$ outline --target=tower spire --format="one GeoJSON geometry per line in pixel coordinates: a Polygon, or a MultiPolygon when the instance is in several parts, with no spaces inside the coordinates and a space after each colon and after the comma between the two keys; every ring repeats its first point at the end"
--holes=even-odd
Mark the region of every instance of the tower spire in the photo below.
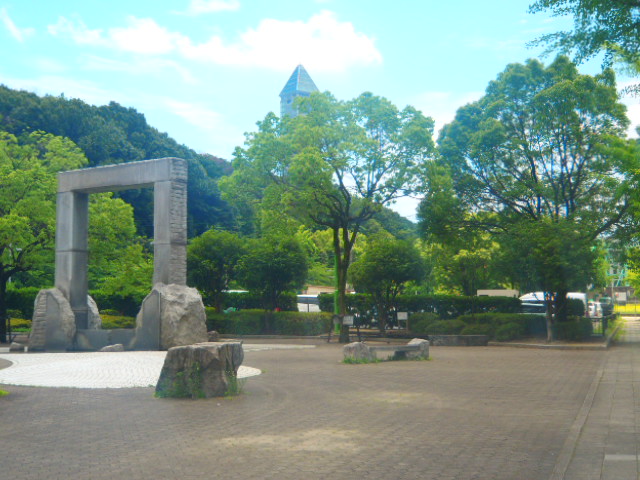
{"type": "Polygon", "coordinates": [[[300,96],[309,97],[312,92],[318,91],[318,89],[308,73],[302,65],[298,65],[294,70],[288,81],[286,83],[280,94],[281,102],[281,118],[288,114],[291,118],[297,116],[298,112],[293,105],[295,98],[300,96]]]}

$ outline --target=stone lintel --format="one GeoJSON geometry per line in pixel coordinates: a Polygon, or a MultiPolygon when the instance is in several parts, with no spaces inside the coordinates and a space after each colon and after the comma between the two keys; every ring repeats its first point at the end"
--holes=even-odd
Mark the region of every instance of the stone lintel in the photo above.
{"type": "Polygon", "coordinates": [[[173,157],[157,159],[143,161],[62,172],[58,174],[58,192],[78,192],[89,193],[108,192],[138,188],[151,187],[158,182],[170,180],[187,183],[187,169],[185,160],[173,157]]]}

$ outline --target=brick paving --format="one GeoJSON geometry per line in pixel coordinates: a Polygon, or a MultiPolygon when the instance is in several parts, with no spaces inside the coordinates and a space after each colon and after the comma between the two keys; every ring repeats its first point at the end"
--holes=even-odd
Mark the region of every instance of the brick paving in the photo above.
{"type": "MultiPolygon", "coordinates": [[[[431,347],[432,361],[343,365],[340,345],[319,344],[313,349],[247,351],[244,364],[263,370],[261,375],[247,379],[241,397],[194,401],[153,398],[153,388],[94,389],[3,386],[11,394],[0,398],[1,446],[0,477],[22,479],[150,479],[214,478],[285,479],[546,479],[558,473],[558,460],[563,455],[571,460],[559,472],[567,478],[601,478],[570,475],[590,457],[592,446],[579,440],[598,434],[605,443],[619,437],[622,444],[630,432],[610,428],[613,413],[601,424],[593,423],[609,391],[604,388],[636,377],[635,363],[639,356],[630,347],[617,347],[609,351],[559,351],[482,347],[431,347]],[[566,445],[585,410],[583,405],[599,379],[578,440],[566,445]]],[[[602,452],[602,464],[622,465],[633,454],[623,451],[602,452]]],[[[636,412],[638,403],[627,406],[629,391],[620,400],[620,423],[629,424],[629,408],[636,412]]]]}

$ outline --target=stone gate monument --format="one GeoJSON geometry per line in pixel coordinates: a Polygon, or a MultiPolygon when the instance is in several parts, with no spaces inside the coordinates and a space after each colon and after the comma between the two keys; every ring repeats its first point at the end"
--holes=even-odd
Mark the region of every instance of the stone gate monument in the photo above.
{"type": "Polygon", "coordinates": [[[149,349],[162,349],[206,340],[205,316],[201,298],[196,290],[186,287],[187,199],[187,161],[177,158],[158,159],[63,172],[58,175],[55,277],[55,289],[41,290],[36,301],[32,330],[29,342],[30,349],[96,349],[111,343],[123,343],[126,348],[149,349]],[[136,320],[136,329],[101,330],[96,304],[88,295],[88,247],[89,195],[94,193],[147,187],[154,188],[154,259],[153,290],[145,300],[136,320]]]}

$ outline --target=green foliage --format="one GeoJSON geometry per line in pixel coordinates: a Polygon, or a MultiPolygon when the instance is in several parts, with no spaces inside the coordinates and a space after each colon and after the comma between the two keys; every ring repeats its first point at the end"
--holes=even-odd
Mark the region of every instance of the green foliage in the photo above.
{"type": "Polygon", "coordinates": [[[423,312],[421,313],[415,313],[410,316],[408,322],[410,331],[415,334],[426,334],[430,326],[435,322],[440,320],[440,317],[434,313],[423,312]]]}
{"type": "Polygon", "coordinates": [[[364,364],[379,363],[383,361],[384,360],[376,358],[374,359],[359,358],[351,357],[344,357],[342,361],[342,363],[347,364],[364,364]]]}
{"type": "Polygon", "coordinates": [[[384,332],[392,309],[395,305],[397,296],[403,289],[406,283],[410,281],[420,282],[425,273],[425,268],[419,251],[413,244],[391,238],[378,237],[368,243],[364,253],[351,267],[351,280],[355,289],[370,294],[377,308],[379,329],[384,332]]]}
{"type": "Polygon", "coordinates": [[[447,320],[440,320],[430,323],[424,333],[428,335],[456,335],[460,334],[465,327],[465,323],[457,319],[451,319],[447,320]]]}
{"type": "Polygon", "coordinates": [[[222,231],[210,230],[193,239],[187,248],[187,268],[190,284],[199,289],[206,302],[214,306],[221,312],[223,302],[224,292],[229,289],[230,282],[235,279],[237,265],[244,252],[244,242],[235,234],[222,231]]]}
{"type": "MultiPolygon", "coordinates": [[[[327,93],[301,99],[298,108],[306,114],[280,119],[271,114],[258,124],[259,131],[248,135],[245,149],[236,149],[233,175],[220,185],[226,198],[237,206],[250,224],[260,217],[260,211],[286,211],[304,224],[331,229],[334,257],[336,263],[339,311],[344,312],[347,277],[355,242],[363,227],[380,209],[416,187],[421,165],[433,155],[433,121],[410,106],[400,111],[386,99],[365,93],[350,102],[340,102],[327,93]]],[[[341,333],[341,341],[346,338],[346,327],[341,333]]]]}
{"type": "Polygon", "coordinates": [[[461,335],[483,335],[494,336],[494,326],[489,324],[468,324],[461,330],[461,335]]]}
{"type": "Polygon", "coordinates": [[[572,15],[574,24],[572,30],[547,34],[537,39],[534,43],[548,46],[547,52],[555,50],[565,53],[573,53],[576,61],[580,63],[604,52],[604,65],[616,63],[629,67],[629,71],[636,75],[640,72],[640,40],[638,34],[640,23],[638,19],[638,4],[634,1],[623,2],[615,0],[538,0],[531,5],[530,11],[534,13],[548,10],[555,16],[572,15]]]}
{"type": "Polygon", "coordinates": [[[36,287],[28,287],[16,288],[10,285],[7,289],[5,298],[7,309],[19,310],[21,318],[29,319],[33,318],[33,314],[35,299],[40,289],[36,287]]]}
{"type": "Polygon", "coordinates": [[[517,323],[507,323],[499,326],[495,331],[495,339],[499,341],[508,341],[513,340],[519,338],[523,336],[524,330],[522,325],[517,323]]]}
{"type": "MultiPolygon", "coordinates": [[[[41,97],[29,92],[13,90],[0,85],[0,129],[22,138],[38,130],[68,138],[80,147],[89,161],[89,166],[96,166],[129,162],[153,158],[174,157],[185,158],[188,163],[188,223],[190,236],[200,234],[215,225],[219,227],[234,228],[235,222],[230,208],[220,197],[217,181],[221,176],[230,174],[232,169],[228,162],[211,155],[200,155],[147,124],[145,117],[134,109],[124,107],[115,102],[99,107],[90,105],[80,100],[49,96],[41,97]]],[[[122,191],[118,195],[134,207],[138,233],[150,237],[153,233],[153,193],[147,189],[122,191]]],[[[72,168],[59,168],[66,171],[72,168]]]]}
{"type": "Polygon", "coordinates": [[[19,318],[13,317],[15,316],[10,315],[11,329],[14,332],[29,332],[31,329],[32,321],[29,319],[19,318]]]}
{"type": "Polygon", "coordinates": [[[237,375],[233,372],[225,372],[227,383],[227,389],[224,394],[225,397],[233,397],[241,395],[244,391],[244,386],[246,382],[246,379],[238,379],[237,375]]]}
{"type": "Polygon", "coordinates": [[[168,379],[160,379],[156,388],[155,395],[158,398],[187,398],[196,399],[206,397],[202,388],[202,377],[199,364],[194,362],[189,370],[176,373],[174,381],[169,384],[168,379]]]}
{"type": "Polygon", "coordinates": [[[126,329],[135,328],[136,324],[136,320],[135,317],[117,315],[113,315],[101,313],[102,325],[102,329],[119,329],[121,328],[126,329]]]}
{"type": "Polygon", "coordinates": [[[299,243],[293,238],[272,238],[258,240],[248,243],[247,253],[240,258],[237,269],[239,283],[249,290],[259,292],[263,299],[265,307],[272,309],[279,307],[279,300],[283,293],[292,290],[301,288],[304,284],[308,268],[306,257],[299,243]]]}
{"type": "Polygon", "coordinates": [[[584,317],[569,317],[567,321],[554,323],[555,336],[558,340],[577,341],[583,341],[589,339],[593,332],[593,325],[591,319],[584,317]]]}
{"type": "Polygon", "coordinates": [[[331,325],[332,315],[323,313],[289,312],[266,312],[262,310],[243,310],[224,314],[216,313],[212,308],[207,308],[207,330],[215,330],[220,333],[236,335],[249,335],[270,334],[304,336],[313,336],[327,333],[331,325]]]}
{"type": "Polygon", "coordinates": [[[148,289],[141,288],[137,289],[130,289],[126,292],[107,290],[92,290],[89,292],[96,302],[100,310],[110,310],[115,311],[124,316],[135,317],[139,311],[143,300],[151,292],[150,286],[148,289]]]}
{"type": "Polygon", "coordinates": [[[8,391],[2,390],[0,388],[0,397],[2,397],[8,395],[9,393],[8,391]]]}
{"type": "MultiPolygon", "coordinates": [[[[238,310],[257,309],[268,310],[270,307],[265,303],[263,298],[259,293],[253,292],[224,292],[222,303],[225,308],[233,308],[238,310]]],[[[297,295],[293,292],[284,292],[279,296],[278,303],[278,308],[283,311],[298,312],[297,301],[297,295]]]]}

